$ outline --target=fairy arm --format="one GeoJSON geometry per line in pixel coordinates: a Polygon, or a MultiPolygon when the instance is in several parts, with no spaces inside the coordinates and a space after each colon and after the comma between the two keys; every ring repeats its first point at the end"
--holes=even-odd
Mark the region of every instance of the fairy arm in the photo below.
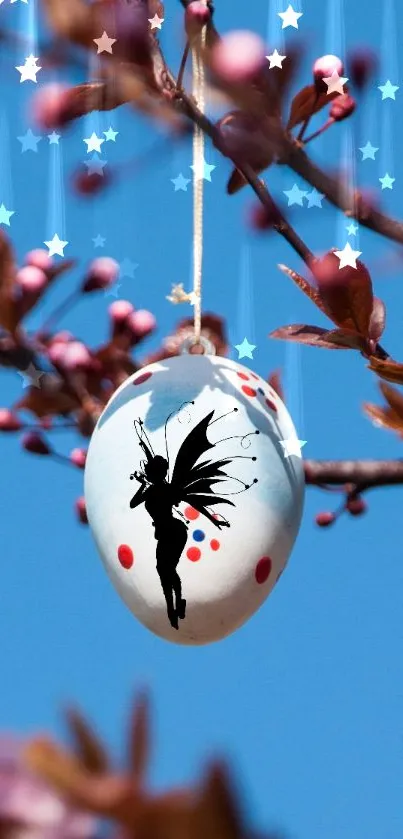
{"type": "Polygon", "coordinates": [[[230,526],[229,522],[225,519],[224,518],[220,519],[213,517],[215,516],[208,511],[209,510],[203,509],[202,514],[211,521],[214,525],[220,529],[223,527],[228,527],[230,526]]]}
{"type": "Polygon", "coordinates": [[[139,481],[141,485],[133,497],[130,502],[130,508],[134,508],[140,505],[145,500],[147,489],[146,483],[140,474],[140,473],[135,472],[133,476],[139,481]]]}

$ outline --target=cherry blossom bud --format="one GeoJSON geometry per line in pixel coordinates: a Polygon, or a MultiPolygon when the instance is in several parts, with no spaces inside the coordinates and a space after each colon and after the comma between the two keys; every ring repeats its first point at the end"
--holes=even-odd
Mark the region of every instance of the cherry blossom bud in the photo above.
{"type": "Polygon", "coordinates": [[[132,304],[128,301],[124,300],[117,300],[110,305],[108,311],[110,317],[113,323],[120,323],[124,321],[134,312],[134,308],[132,304]]]}
{"type": "Polygon", "coordinates": [[[44,130],[50,130],[62,127],[69,120],[66,119],[69,108],[72,88],[67,85],[57,82],[53,82],[42,87],[35,94],[32,101],[32,115],[37,125],[44,130]]]}
{"type": "Polygon", "coordinates": [[[367,506],[365,501],[360,497],[354,497],[356,498],[349,499],[346,503],[346,508],[351,515],[356,516],[363,514],[367,510],[367,506]]]}
{"type": "Polygon", "coordinates": [[[329,526],[334,523],[335,519],[336,519],[335,515],[331,512],[322,512],[316,515],[315,521],[317,525],[321,527],[325,527],[329,526]]]}
{"type": "Polygon", "coordinates": [[[83,283],[81,290],[86,293],[107,288],[113,284],[119,275],[119,264],[113,259],[109,257],[99,257],[90,264],[85,281],[83,283]]]}
{"type": "Polygon", "coordinates": [[[16,282],[23,291],[28,294],[39,294],[45,287],[48,281],[47,277],[43,270],[33,265],[26,265],[18,270],[16,276],[16,282]]]}
{"type": "Polygon", "coordinates": [[[88,520],[87,516],[85,500],[84,497],[81,497],[76,500],[75,504],[75,508],[76,514],[80,523],[84,524],[88,524],[88,520]]]}
{"type": "Polygon", "coordinates": [[[102,174],[95,172],[89,174],[86,168],[84,169],[79,169],[74,178],[74,186],[78,194],[85,196],[91,196],[96,194],[111,184],[113,178],[109,169],[102,174]]]}
{"type": "Polygon", "coordinates": [[[74,336],[67,330],[62,330],[53,336],[52,337],[50,343],[52,345],[56,343],[61,343],[65,344],[73,340],[74,340],[74,336]]]}
{"type": "Polygon", "coordinates": [[[185,28],[187,36],[191,40],[200,33],[202,29],[211,19],[211,12],[207,5],[201,0],[192,0],[185,9],[185,28]]]}
{"type": "Polygon", "coordinates": [[[212,49],[211,58],[211,66],[214,73],[228,83],[238,83],[252,81],[258,75],[265,65],[265,46],[263,40],[253,32],[245,30],[231,32],[223,37],[212,49]]]}
{"type": "Polygon", "coordinates": [[[57,342],[50,347],[48,355],[51,362],[62,369],[70,372],[82,370],[89,370],[92,366],[92,360],[90,352],[82,342],[76,341],[72,341],[67,343],[57,342]]]}
{"type": "Polygon", "coordinates": [[[150,312],[146,310],[138,310],[129,315],[128,320],[128,324],[133,331],[136,338],[140,340],[144,338],[154,331],[156,324],[155,316],[150,312]]]}
{"type": "Polygon", "coordinates": [[[249,209],[249,222],[252,229],[259,231],[263,231],[274,228],[274,226],[279,224],[281,220],[280,214],[276,207],[269,208],[261,203],[254,203],[249,209]]]}
{"type": "Polygon", "coordinates": [[[43,249],[35,249],[26,254],[25,260],[27,266],[34,266],[46,272],[48,270],[53,266],[53,261],[48,252],[43,249]]]}
{"type": "Polygon", "coordinates": [[[368,83],[374,74],[377,67],[377,60],[376,56],[371,50],[363,48],[356,50],[349,56],[348,63],[348,74],[352,83],[357,89],[362,90],[368,83]]]}
{"type": "Polygon", "coordinates": [[[334,99],[331,105],[329,113],[330,117],[336,121],[341,121],[351,115],[354,111],[356,107],[355,101],[349,94],[342,94],[334,99]]]}
{"type": "Polygon", "coordinates": [[[17,414],[11,410],[3,408],[5,409],[0,409],[0,431],[9,432],[18,431],[23,427],[21,422],[17,414]]]}
{"type": "Polygon", "coordinates": [[[87,453],[86,450],[80,448],[76,448],[71,451],[70,456],[70,461],[80,469],[84,469],[86,460],[87,453]]]}
{"type": "Polygon", "coordinates": [[[23,447],[26,451],[40,455],[49,455],[51,451],[46,441],[39,433],[35,432],[29,432],[24,435],[21,442],[23,447]]]}
{"type": "Polygon", "coordinates": [[[326,78],[330,78],[335,71],[339,77],[343,77],[344,68],[341,59],[336,56],[329,54],[321,57],[316,60],[313,66],[313,72],[314,82],[318,92],[327,92],[327,85],[323,80],[326,78]]]}

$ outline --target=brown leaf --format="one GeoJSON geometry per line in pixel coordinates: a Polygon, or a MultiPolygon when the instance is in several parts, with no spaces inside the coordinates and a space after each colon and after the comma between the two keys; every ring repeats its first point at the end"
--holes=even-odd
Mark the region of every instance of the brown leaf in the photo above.
{"type": "Polygon", "coordinates": [[[349,348],[345,345],[337,344],[336,341],[325,340],[329,333],[327,330],[319,327],[302,324],[295,324],[287,326],[281,327],[270,333],[269,337],[276,339],[292,341],[302,344],[330,349],[344,349],[349,348]]]}
{"type": "Polygon", "coordinates": [[[336,92],[328,95],[326,92],[317,95],[316,87],[312,84],[305,87],[298,92],[292,101],[290,114],[287,129],[290,130],[299,124],[303,122],[309,117],[315,114],[340,95],[336,92]]]}
{"type": "Polygon", "coordinates": [[[311,270],[317,284],[318,290],[324,310],[333,322],[339,327],[356,332],[368,338],[369,325],[373,309],[373,295],[371,278],[367,269],[363,263],[357,259],[355,268],[348,266],[339,269],[340,261],[333,250],[320,259],[315,259],[311,266],[311,270]]]}
{"type": "Polygon", "coordinates": [[[403,364],[394,361],[389,359],[387,360],[381,360],[371,355],[368,368],[377,374],[381,378],[393,383],[399,384],[403,384],[403,364]]]}
{"type": "Polygon", "coordinates": [[[379,385],[381,391],[384,397],[394,412],[403,420],[403,394],[394,388],[391,387],[384,382],[380,382],[379,385]]]}
{"type": "Polygon", "coordinates": [[[282,264],[278,264],[278,268],[295,282],[299,287],[323,313],[328,314],[322,302],[319,292],[310,285],[310,283],[299,274],[293,270],[282,264]]]}
{"type": "Polygon", "coordinates": [[[201,789],[199,799],[196,805],[191,833],[192,839],[244,839],[243,821],[237,805],[237,799],[231,786],[226,768],[220,764],[216,763],[210,767],[201,789]]]}
{"type": "Polygon", "coordinates": [[[369,323],[368,334],[369,338],[377,343],[381,338],[385,328],[386,316],[386,307],[382,300],[374,296],[373,301],[373,307],[369,323]]]}
{"type": "Polygon", "coordinates": [[[76,708],[67,708],[66,713],[67,722],[74,742],[76,755],[83,766],[91,773],[102,773],[107,771],[109,763],[107,755],[102,744],[89,724],[76,708]]]}
{"type": "Polygon", "coordinates": [[[380,427],[397,432],[399,436],[403,436],[403,418],[395,414],[391,408],[384,407],[380,407],[370,403],[363,403],[363,411],[373,423],[375,426],[380,427]]]}
{"type": "Polygon", "coordinates": [[[18,316],[16,303],[13,297],[13,293],[16,271],[17,270],[13,251],[10,242],[1,229],[0,232],[0,326],[13,334],[18,324],[18,316]]]}
{"type": "Polygon", "coordinates": [[[362,336],[357,334],[355,331],[346,329],[338,328],[338,329],[327,331],[324,337],[325,340],[336,345],[340,348],[345,348],[357,350],[364,352],[367,347],[366,341],[362,336]]]}
{"type": "Polygon", "coordinates": [[[280,399],[284,402],[284,393],[281,382],[280,371],[274,371],[268,378],[268,383],[272,389],[276,392],[280,399]]]}
{"type": "Polygon", "coordinates": [[[150,738],[149,707],[148,697],[145,695],[138,697],[134,709],[129,740],[129,767],[130,771],[139,782],[143,780],[148,764],[150,747],[149,742],[150,738]]]}

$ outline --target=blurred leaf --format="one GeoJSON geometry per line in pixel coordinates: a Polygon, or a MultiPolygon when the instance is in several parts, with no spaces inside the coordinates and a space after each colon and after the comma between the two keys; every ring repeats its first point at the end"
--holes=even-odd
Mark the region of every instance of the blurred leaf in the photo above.
{"type": "Polygon", "coordinates": [[[284,403],[284,394],[281,382],[280,371],[275,371],[269,375],[268,379],[268,383],[278,396],[284,403]]]}
{"type": "Polygon", "coordinates": [[[303,88],[297,93],[292,101],[289,120],[286,128],[290,130],[318,112],[340,95],[336,92],[328,95],[326,91],[317,96],[316,86],[312,84],[303,88]]]}
{"type": "Polygon", "coordinates": [[[403,419],[403,394],[394,388],[388,385],[384,382],[380,382],[379,385],[381,391],[384,397],[388,403],[395,413],[403,419]]]}
{"type": "Polygon", "coordinates": [[[327,336],[333,334],[324,329],[319,327],[302,324],[295,324],[287,326],[281,327],[270,333],[269,338],[292,341],[297,343],[329,349],[346,349],[348,345],[337,344],[337,341],[329,340],[327,336]]]}
{"type": "Polygon", "coordinates": [[[381,378],[393,383],[399,384],[403,384],[403,364],[390,360],[382,360],[375,357],[371,356],[369,360],[370,361],[368,368],[377,374],[381,378]]]}
{"type": "Polygon", "coordinates": [[[322,302],[321,297],[318,291],[312,287],[308,281],[295,271],[282,264],[277,264],[279,269],[293,280],[296,284],[311,300],[325,315],[327,312],[322,302]]]}
{"type": "Polygon", "coordinates": [[[89,772],[98,773],[106,772],[108,768],[108,758],[102,744],[96,735],[92,728],[76,708],[68,708],[66,711],[66,717],[70,732],[72,736],[75,747],[75,752],[81,763],[89,772]]]}
{"type": "Polygon", "coordinates": [[[386,307],[382,300],[374,296],[373,301],[373,307],[369,323],[368,334],[369,338],[377,343],[381,338],[385,328],[386,316],[386,307]]]}
{"type": "Polygon", "coordinates": [[[47,416],[66,416],[79,407],[79,402],[71,395],[67,393],[63,387],[63,383],[56,380],[54,387],[50,388],[44,387],[44,381],[45,375],[39,381],[40,387],[29,387],[21,400],[16,403],[15,408],[29,411],[39,418],[47,416]]]}
{"type": "Polygon", "coordinates": [[[370,275],[364,264],[357,259],[355,268],[348,266],[339,269],[339,259],[334,252],[330,252],[322,259],[314,262],[311,267],[312,272],[318,284],[318,291],[325,312],[336,325],[344,329],[351,330],[368,338],[369,326],[373,309],[373,298],[372,283],[370,275]]]}
{"type": "Polygon", "coordinates": [[[245,836],[241,817],[234,792],[231,787],[227,770],[222,764],[215,763],[209,769],[201,787],[199,798],[196,804],[194,821],[191,833],[192,839],[241,839],[245,836]]]}

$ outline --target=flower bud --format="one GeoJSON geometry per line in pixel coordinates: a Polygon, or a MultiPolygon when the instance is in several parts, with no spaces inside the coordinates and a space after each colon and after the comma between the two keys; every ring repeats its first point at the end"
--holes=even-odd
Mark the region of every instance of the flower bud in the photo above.
{"type": "Polygon", "coordinates": [[[87,276],[82,285],[82,292],[87,293],[97,290],[105,289],[112,285],[118,277],[120,268],[118,263],[113,259],[109,257],[100,257],[92,261],[88,271],[87,276]]]}
{"type": "Polygon", "coordinates": [[[71,95],[72,88],[67,85],[56,82],[41,87],[32,99],[32,112],[33,118],[38,126],[44,130],[50,130],[62,127],[68,121],[67,117],[71,95]]]}
{"type": "Polygon", "coordinates": [[[109,186],[112,180],[112,176],[110,170],[108,170],[102,174],[96,172],[88,173],[87,169],[79,169],[74,178],[74,186],[77,192],[78,193],[83,196],[91,196],[96,194],[106,187],[109,186]]]}
{"type": "Polygon", "coordinates": [[[4,408],[0,409],[0,431],[11,432],[15,431],[19,431],[23,426],[17,414],[11,410],[4,408]]]}
{"type": "Polygon", "coordinates": [[[261,203],[254,203],[249,209],[249,223],[252,229],[259,231],[263,231],[273,229],[275,225],[279,224],[281,220],[280,214],[276,207],[269,208],[261,203]]]}
{"type": "Polygon", "coordinates": [[[265,66],[265,46],[263,40],[253,32],[245,30],[231,32],[224,36],[213,47],[211,55],[211,66],[214,73],[226,83],[236,83],[249,82],[255,79],[265,66]]]}
{"type": "Polygon", "coordinates": [[[89,370],[92,366],[92,357],[87,347],[81,342],[73,340],[67,343],[56,342],[50,346],[48,355],[51,362],[57,367],[69,372],[84,370],[89,370]]]}
{"type": "Polygon", "coordinates": [[[38,294],[44,289],[47,284],[47,277],[43,270],[33,265],[26,265],[18,270],[16,274],[16,282],[23,292],[27,294],[38,294]]]}
{"type": "Polygon", "coordinates": [[[110,305],[108,311],[110,317],[112,322],[118,324],[123,322],[134,312],[134,308],[132,304],[128,301],[124,300],[117,300],[110,305]]]}
{"type": "Polygon", "coordinates": [[[84,469],[86,461],[87,451],[81,448],[76,448],[71,451],[70,456],[70,461],[76,466],[81,469],[84,469]]]}
{"type": "Polygon", "coordinates": [[[327,91],[327,85],[323,80],[326,78],[330,78],[335,71],[339,77],[343,77],[344,68],[341,59],[334,55],[329,54],[321,57],[316,60],[313,66],[313,76],[315,85],[319,93],[327,91]]]}
{"type": "Polygon", "coordinates": [[[51,451],[45,439],[39,433],[35,432],[29,432],[24,435],[21,442],[23,447],[26,451],[40,455],[49,455],[51,451]]]}
{"type": "Polygon", "coordinates": [[[88,519],[86,510],[86,506],[84,497],[81,497],[76,500],[75,505],[75,509],[78,520],[83,524],[88,524],[88,519]]]}
{"type": "Polygon", "coordinates": [[[375,72],[377,67],[377,59],[375,54],[369,49],[359,49],[350,54],[348,61],[348,73],[352,83],[357,89],[362,90],[368,83],[375,72]]]}
{"type": "Polygon", "coordinates": [[[336,121],[341,121],[350,116],[354,112],[356,105],[355,101],[349,94],[343,94],[336,97],[331,104],[329,113],[330,117],[336,121]]]}
{"type": "Polygon", "coordinates": [[[199,34],[203,28],[211,19],[211,13],[209,7],[201,0],[192,0],[187,6],[185,12],[185,31],[190,41],[199,34]]]}
{"type": "Polygon", "coordinates": [[[367,508],[366,502],[360,497],[356,497],[351,499],[347,500],[346,504],[346,508],[351,515],[356,516],[360,515],[366,512],[367,508]]]}
{"type": "Polygon", "coordinates": [[[316,515],[315,521],[317,525],[321,527],[325,527],[329,526],[334,523],[336,516],[331,512],[322,512],[316,515]]]}
{"type": "Polygon", "coordinates": [[[25,260],[26,265],[33,266],[40,269],[45,272],[50,269],[53,265],[53,261],[48,252],[43,249],[35,249],[26,254],[25,260]]]}
{"type": "Polygon", "coordinates": [[[137,340],[142,340],[152,332],[153,332],[156,326],[156,320],[153,314],[146,310],[138,310],[129,315],[128,320],[128,324],[137,340]]]}

